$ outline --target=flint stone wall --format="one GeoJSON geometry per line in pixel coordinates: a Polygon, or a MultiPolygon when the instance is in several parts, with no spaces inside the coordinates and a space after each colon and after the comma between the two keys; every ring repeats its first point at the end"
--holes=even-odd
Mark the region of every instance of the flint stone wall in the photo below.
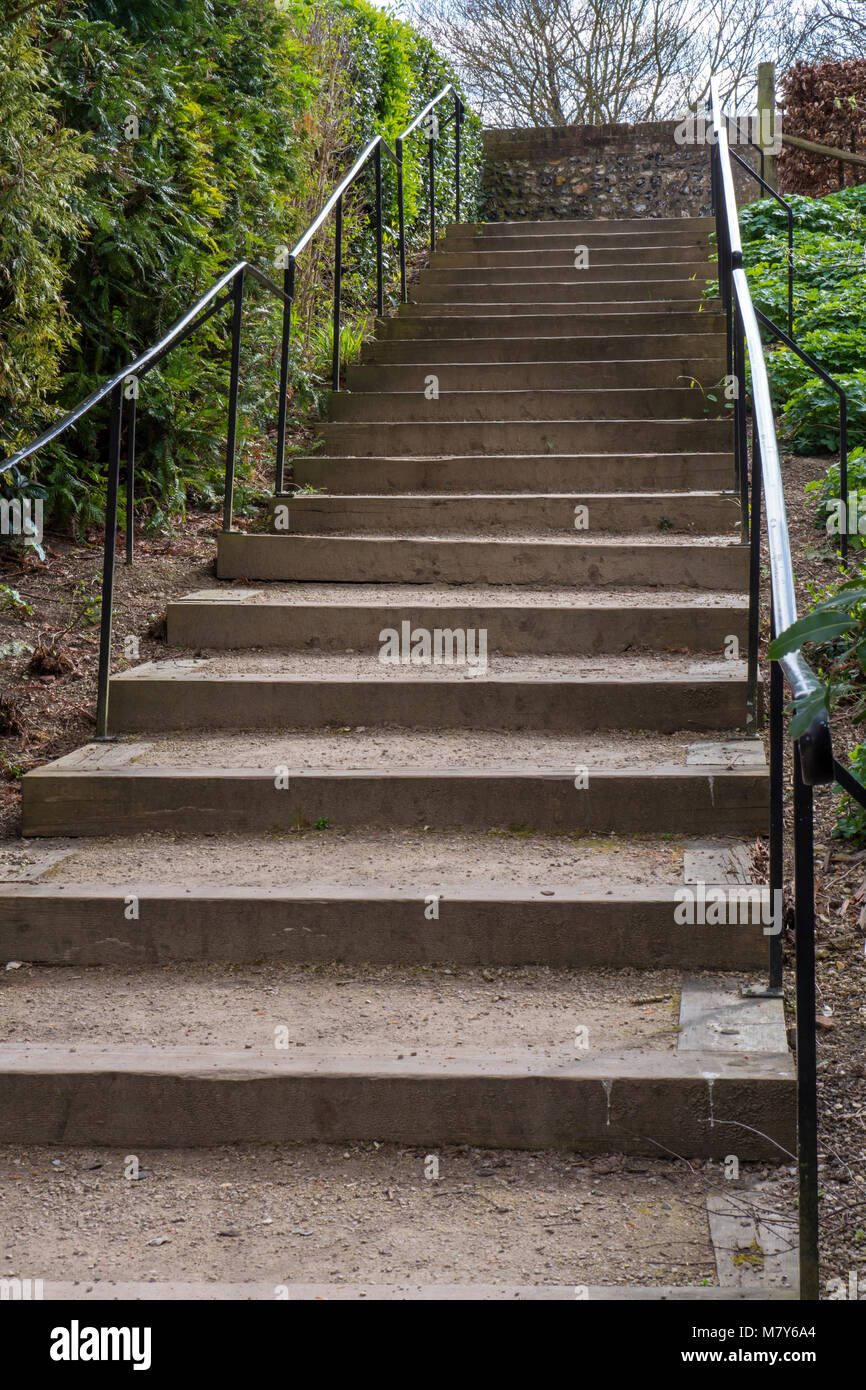
{"type": "MultiPolygon", "coordinates": [[[[490,221],[561,218],[667,217],[705,215],[711,212],[708,145],[676,142],[675,133],[682,123],[673,120],[653,123],[484,131],[483,218],[490,221]]],[[[738,201],[750,201],[760,189],[734,162],[738,201]]],[[[757,163],[757,154],[738,145],[738,153],[757,163]]]]}

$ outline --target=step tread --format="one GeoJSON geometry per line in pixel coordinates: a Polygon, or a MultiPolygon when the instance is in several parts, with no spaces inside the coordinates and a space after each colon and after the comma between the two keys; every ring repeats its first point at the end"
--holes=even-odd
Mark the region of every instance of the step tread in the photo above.
{"type": "Polygon", "coordinates": [[[698,450],[689,452],[648,450],[643,452],[630,452],[602,453],[598,452],[541,454],[516,452],[503,455],[449,452],[401,454],[360,454],[328,455],[325,451],[295,456],[293,463],[297,465],[330,463],[343,466],[353,463],[370,467],[376,463],[405,464],[410,461],[417,462],[474,464],[487,466],[499,459],[506,459],[528,466],[546,464],[553,460],[558,464],[607,464],[612,460],[634,461],[638,462],[683,459],[699,464],[708,461],[723,461],[733,466],[732,450],[698,450]]]}
{"type": "Polygon", "coordinates": [[[534,502],[578,501],[589,496],[595,501],[610,501],[618,504],[630,501],[660,503],[671,500],[736,499],[739,495],[732,489],[705,489],[684,488],[677,490],[642,492],[611,492],[588,490],[565,492],[559,491],[489,492],[477,491],[455,492],[437,492],[433,490],[394,490],[357,493],[288,491],[271,494],[273,501],[312,506],[335,504],[361,505],[386,502],[414,502],[432,506],[445,504],[458,506],[470,501],[489,501],[496,504],[511,503],[521,506],[534,502]]]}
{"type": "Polygon", "coordinates": [[[303,1055],[280,1054],[271,1043],[257,1049],[231,1049],[207,1045],[145,1046],[111,1044],[75,1046],[37,1043],[0,1043],[0,1076],[46,1074],[73,1076],[120,1074],[207,1076],[240,1080],[278,1075],[301,1077],[320,1075],[353,1078],[451,1079],[485,1077],[513,1080],[541,1077],[593,1081],[713,1081],[715,1089],[752,1080],[782,1081],[794,1086],[794,1064],[788,1053],[721,1054],[715,1051],[677,1051],[625,1049],[592,1056],[586,1062],[569,1055],[542,1059],[536,1051],[507,1048],[498,1053],[463,1053],[459,1058],[431,1048],[418,1047],[416,1058],[397,1058],[398,1043],[390,1054],[362,1055],[354,1049],[305,1049],[303,1055]]]}
{"type": "Polygon", "coordinates": [[[33,841],[13,842],[0,861],[0,898],[9,902],[22,897],[116,897],[119,885],[154,896],[242,897],[259,895],[273,900],[366,899],[377,901],[418,897],[421,889],[446,890],[450,900],[529,903],[582,902],[609,897],[664,902],[699,869],[706,881],[744,882],[750,875],[749,843],[733,837],[591,836],[468,830],[450,834],[440,831],[311,830],[293,835],[290,854],[282,837],[227,832],[220,840],[221,854],[214,855],[214,837],[194,833],[155,832],[59,843],[59,857],[40,856],[41,845],[33,841]]]}
{"type": "Polygon", "coordinates": [[[456,661],[414,664],[381,660],[376,649],[368,653],[305,653],[290,649],[279,652],[222,652],[196,657],[168,656],[157,661],[145,662],[112,676],[112,683],[163,682],[226,682],[245,683],[262,682],[304,685],[323,683],[375,684],[384,681],[412,684],[430,682],[486,684],[509,683],[533,686],[572,685],[686,684],[691,687],[745,681],[747,668],[744,660],[729,660],[717,653],[683,656],[647,652],[591,656],[573,655],[503,655],[488,650],[483,672],[456,661]]]}
{"type": "Polygon", "coordinates": [[[500,611],[532,609],[586,613],[606,608],[631,609],[638,606],[665,612],[675,609],[703,611],[708,608],[748,609],[748,596],[736,591],[665,589],[663,594],[653,588],[613,587],[594,590],[588,587],[575,594],[574,589],[527,585],[522,587],[492,586],[487,588],[468,585],[394,585],[313,583],[269,581],[265,587],[251,589],[230,584],[193,591],[170,602],[169,608],[184,604],[215,604],[237,606],[270,606],[313,611],[324,605],[363,610],[410,605],[414,608],[476,608],[500,611]]]}
{"type": "Polygon", "coordinates": [[[490,546],[499,548],[566,549],[574,551],[599,549],[624,550],[639,557],[641,551],[653,551],[659,548],[686,549],[703,552],[709,549],[732,549],[745,552],[748,548],[737,535],[711,535],[698,537],[665,530],[656,535],[644,532],[631,533],[624,531],[615,533],[569,532],[553,538],[548,532],[509,533],[481,538],[432,530],[426,535],[343,531],[336,531],[323,535],[294,530],[286,532],[233,532],[220,534],[231,535],[233,546],[244,543],[278,545],[285,547],[314,546],[328,547],[341,540],[379,549],[383,543],[415,549],[432,545],[469,550],[490,546]]]}
{"type": "MultiPolygon", "coordinates": [[[[93,968],[76,978],[61,966],[26,970],[4,994],[4,1040],[0,1047],[0,1072],[8,1047],[45,1048],[54,1055],[66,1045],[114,1055],[116,1044],[105,1041],[122,1037],[121,1056],[157,1045],[159,1050],[202,1048],[202,1063],[210,1065],[206,1053],[215,1045],[223,1056],[251,1049],[254,1058],[295,1066],[310,1052],[318,1055],[313,1065],[362,1068],[373,1059],[390,1064],[402,1053],[408,1066],[444,1066],[450,1053],[480,1055],[483,1066],[571,1065],[592,1066],[599,1053],[628,1063],[631,1052],[676,1053],[681,972],[673,969],[649,971],[565,970],[527,966],[494,973],[477,968],[432,967],[418,971],[396,966],[313,966],[274,964],[251,966],[229,983],[221,963],[93,968]],[[588,1028],[591,1047],[575,1052],[575,1024],[588,1028]],[[287,1027],[289,1048],[275,1049],[274,1028],[287,1027]]],[[[734,976],[725,983],[734,989],[750,977],[734,976]]]]}
{"type": "Polygon", "coordinates": [[[371,724],[352,728],[350,738],[338,732],[318,733],[303,729],[274,735],[266,731],[218,736],[205,733],[148,734],[146,739],[127,737],[110,744],[92,743],[26,774],[24,781],[97,776],[130,779],[149,776],[198,777],[205,774],[273,779],[273,769],[286,765],[293,776],[359,776],[373,772],[384,777],[447,776],[491,780],[512,772],[522,776],[564,778],[573,783],[576,763],[588,767],[591,778],[626,772],[632,777],[677,776],[702,780],[710,776],[752,779],[767,774],[761,741],[721,732],[702,738],[693,734],[594,734],[586,736],[521,731],[447,730],[400,730],[371,724]]]}

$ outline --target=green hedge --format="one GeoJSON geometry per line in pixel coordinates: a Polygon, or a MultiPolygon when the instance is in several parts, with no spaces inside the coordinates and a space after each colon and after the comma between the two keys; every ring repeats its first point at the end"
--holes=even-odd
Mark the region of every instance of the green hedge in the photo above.
{"type": "MultiPolygon", "coordinates": [[[[433,93],[455,76],[449,66],[411,27],[361,0],[103,0],[39,6],[10,21],[16,0],[0,0],[0,53],[15,75],[0,88],[0,456],[10,453],[158,337],[234,261],[243,257],[271,269],[280,246],[291,243],[363,142],[379,131],[391,140],[433,93]]],[[[215,501],[222,485],[228,352],[225,315],[177,350],[142,382],[139,404],[139,494],[151,526],[162,526],[190,500],[215,501]]],[[[239,501],[272,451],[265,437],[275,418],[280,312],[274,301],[250,286],[244,327],[239,501]]],[[[75,434],[41,455],[33,471],[48,488],[51,520],[84,528],[102,515],[106,413],[94,412],[75,434]]],[[[299,405],[309,405],[321,387],[316,367],[325,356],[322,311],[330,289],[328,234],[300,268],[305,307],[297,319],[293,383],[299,405]]],[[[344,291],[349,330],[373,303],[374,265],[368,179],[348,204],[344,291]]],[[[420,245],[426,233],[423,174],[424,140],[407,150],[406,195],[411,245],[420,245]]],[[[477,122],[465,127],[467,211],[474,209],[480,158],[477,122]]],[[[385,173],[390,299],[396,266],[392,173],[385,173]]],[[[449,129],[436,158],[450,168],[452,133],[449,129]]],[[[445,219],[447,190],[441,179],[439,215],[445,219]]]]}

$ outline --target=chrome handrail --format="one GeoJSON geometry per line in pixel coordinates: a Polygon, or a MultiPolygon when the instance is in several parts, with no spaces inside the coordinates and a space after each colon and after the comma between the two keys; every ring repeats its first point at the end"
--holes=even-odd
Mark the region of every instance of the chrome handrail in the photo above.
{"type": "MultiPolygon", "coordinates": [[[[760,331],[743,265],[743,255],[731,162],[717,79],[711,79],[711,103],[717,155],[721,206],[716,213],[722,217],[726,246],[720,247],[720,287],[724,303],[726,296],[721,281],[726,273],[729,277],[740,325],[748,348],[752,379],[752,404],[759,470],[765,500],[775,633],[781,633],[797,620],[797,606],[780,460],[772,404],[760,331]]],[[[821,709],[799,740],[804,779],[810,786],[834,781],[832,743],[828,713],[821,709]]],[[[799,650],[779,661],[796,703],[823,687],[799,650]]],[[[736,383],[739,410],[745,415],[744,382],[736,383]]],[[[750,593],[750,603],[757,606],[758,594],[750,593]]],[[[753,536],[753,545],[759,544],[759,536],[753,536]]]]}

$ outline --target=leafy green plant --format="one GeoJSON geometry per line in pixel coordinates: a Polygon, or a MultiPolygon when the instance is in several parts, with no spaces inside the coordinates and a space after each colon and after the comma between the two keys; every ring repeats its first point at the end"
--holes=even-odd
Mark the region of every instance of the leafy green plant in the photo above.
{"type": "MultiPolygon", "coordinates": [[[[309,335],[305,345],[311,370],[317,378],[330,384],[331,379],[334,335],[333,330],[333,320],[329,321],[314,328],[309,335]]],[[[339,355],[341,371],[359,357],[366,334],[367,320],[361,319],[354,322],[342,322],[340,332],[340,351],[339,355]]]]}
{"type": "MultiPolygon", "coordinates": [[[[20,6],[13,0],[0,0],[0,70],[12,74],[0,91],[0,459],[36,434],[160,336],[234,261],[245,258],[273,271],[281,246],[291,246],[364,142],[379,131],[391,142],[433,93],[456,77],[452,68],[409,24],[363,0],[87,0],[87,4],[20,6]]],[[[140,518],[153,530],[167,528],[188,504],[217,507],[222,491],[229,360],[228,313],[214,317],[142,379],[137,416],[137,498],[140,518]]],[[[249,505],[276,420],[282,306],[259,286],[248,284],[243,334],[237,475],[239,511],[249,505]]],[[[95,410],[27,467],[46,488],[52,523],[84,531],[103,522],[108,410],[95,410]]],[[[333,265],[333,218],[301,259],[293,334],[291,405],[297,413],[316,409],[322,400],[333,265]]],[[[373,170],[368,169],[345,200],[345,240],[341,292],[347,329],[340,355],[349,361],[374,300],[373,170]]],[[[424,244],[428,227],[425,139],[408,140],[403,171],[409,254],[424,244]]],[[[393,304],[397,279],[396,174],[387,159],[383,167],[386,299],[393,304]]],[[[473,216],[480,176],[480,124],[470,115],[463,130],[464,213],[473,216]]],[[[437,220],[441,227],[451,217],[454,123],[437,141],[437,220]]]]}
{"type": "Polygon", "coordinates": [[[69,246],[83,235],[84,225],[79,199],[82,182],[95,163],[84,134],[66,126],[52,79],[52,66],[30,8],[12,0],[0,0],[0,295],[0,458],[16,450],[56,415],[56,384],[64,357],[75,342],[78,331],[75,317],[68,312],[64,288],[69,246]]]}
{"type": "MultiPolygon", "coordinates": [[[[866,447],[866,371],[862,348],[866,335],[866,186],[860,185],[817,199],[794,194],[788,197],[794,213],[794,330],[797,343],[839,382],[848,395],[848,445],[866,447]]],[[[798,357],[768,331],[764,335],[767,370],[785,444],[794,453],[831,453],[839,450],[839,397],[798,357]]],[[[760,200],[739,209],[745,266],[754,303],[766,316],[784,330],[787,322],[787,219],[784,209],[771,200],[760,200]]]]}
{"type": "Polygon", "coordinates": [[[97,572],[90,581],[81,579],[75,588],[71,604],[73,626],[79,623],[85,627],[94,626],[100,622],[102,602],[101,590],[102,580],[101,572],[97,572]]]}
{"type": "MultiPolygon", "coordinates": [[[[842,794],[841,802],[838,806],[834,831],[835,837],[851,841],[861,841],[866,835],[866,808],[836,785],[833,790],[842,794]]],[[[850,771],[857,780],[866,786],[866,744],[860,743],[853,748],[849,759],[850,771]]]]}
{"type": "Polygon", "coordinates": [[[823,678],[821,685],[808,699],[800,703],[790,726],[790,735],[794,740],[804,733],[819,712],[843,701],[852,701],[855,723],[866,718],[866,589],[863,577],[841,583],[835,591],[814,605],[810,612],[779,635],[770,645],[769,654],[774,661],[809,644],[817,655],[819,673],[823,678]]]}
{"type": "Polygon", "coordinates": [[[23,599],[17,590],[8,586],[0,584],[0,607],[9,609],[22,616],[31,616],[34,611],[32,605],[23,599]]]}

